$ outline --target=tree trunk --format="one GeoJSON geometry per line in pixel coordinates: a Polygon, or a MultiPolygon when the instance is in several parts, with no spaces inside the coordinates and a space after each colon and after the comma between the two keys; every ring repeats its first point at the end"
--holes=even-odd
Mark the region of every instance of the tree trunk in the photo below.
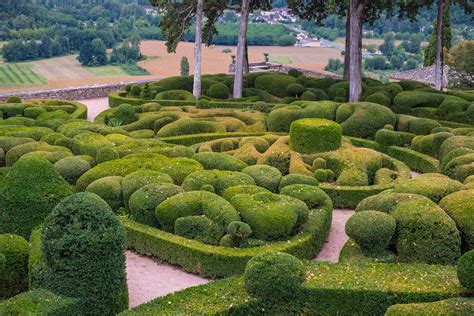
{"type": "Polygon", "coordinates": [[[243,69],[244,74],[250,73],[249,72],[249,62],[248,53],[248,49],[247,34],[245,37],[245,44],[244,61],[244,71],[243,69]]]}
{"type": "Polygon", "coordinates": [[[349,80],[349,75],[350,55],[350,42],[349,38],[350,34],[350,14],[349,9],[347,13],[346,24],[346,35],[345,39],[344,60],[344,68],[343,79],[345,80],[349,80]]]}
{"type": "Polygon", "coordinates": [[[442,65],[443,53],[443,12],[444,0],[438,0],[438,15],[437,19],[436,40],[435,66],[435,89],[441,91],[443,84],[443,69],[442,65]]]}
{"type": "Polygon", "coordinates": [[[202,31],[203,9],[203,4],[204,0],[197,0],[196,20],[195,33],[194,59],[194,71],[193,90],[193,94],[196,99],[201,96],[201,60],[202,38],[202,31]]]}
{"type": "Polygon", "coordinates": [[[242,96],[243,77],[245,58],[245,46],[247,30],[248,21],[249,13],[249,4],[250,0],[242,0],[240,24],[238,39],[237,53],[236,60],[234,80],[233,97],[236,98],[241,98],[242,96]]]}
{"type": "Polygon", "coordinates": [[[358,102],[362,92],[361,75],[361,52],[360,43],[362,35],[362,15],[365,4],[365,0],[350,0],[350,32],[349,47],[350,53],[349,62],[350,60],[349,69],[349,102],[358,102]]]}

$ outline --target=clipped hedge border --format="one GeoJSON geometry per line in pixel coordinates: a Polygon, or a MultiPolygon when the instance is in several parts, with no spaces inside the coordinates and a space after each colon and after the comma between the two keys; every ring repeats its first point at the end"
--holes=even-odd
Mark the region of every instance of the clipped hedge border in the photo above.
{"type": "Polygon", "coordinates": [[[329,233],[332,219],[332,211],[318,210],[311,221],[311,227],[312,233],[301,233],[288,240],[276,242],[269,245],[249,248],[231,248],[208,245],[163,231],[146,225],[140,224],[126,218],[121,218],[121,222],[127,232],[127,248],[141,254],[154,257],[163,261],[180,266],[186,271],[196,273],[208,277],[226,277],[243,273],[247,262],[254,256],[265,251],[275,251],[286,252],[301,258],[313,258],[322,247],[329,233]]]}
{"type": "Polygon", "coordinates": [[[72,113],[70,114],[72,118],[77,119],[87,119],[88,110],[87,106],[79,102],[69,100],[65,100],[47,99],[36,99],[35,101],[45,102],[50,101],[57,101],[62,103],[65,105],[71,105],[75,107],[77,109],[72,113]]]}
{"type": "Polygon", "coordinates": [[[81,304],[77,299],[56,295],[49,291],[44,289],[38,289],[22,293],[7,300],[0,302],[0,315],[46,315],[50,316],[73,315],[82,315],[81,304]]]}
{"type": "MultiPolygon", "coordinates": [[[[328,194],[333,202],[335,208],[346,208],[355,209],[358,203],[369,196],[375,195],[385,190],[393,188],[393,183],[384,185],[358,186],[341,186],[330,183],[322,183],[318,186],[328,194]]],[[[408,180],[411,176],[411,170],[402,162],[387,155],[397,172],[401,173],[401,177],[408,180]]]]}
{"type": "Polygon", "coordinates": [[[153,314],[168,315],[189,315],[193,314],[220,315],[251,315],[260,314],[263,308],[266,314],[279,315],[290,314],[333,315],[383,315],[387,308],[395,304],[428,302],[462,296],[472,296],[474,293],[461,287],[457,280],[455,267],[451,266],[412,264],[382,264],[378,263],[350,264],[333,264],[318,262],[307,262],[307,280],[303,283],[301,292],[297,299],[269,305],[255,299],[247,294],[244,287],[243,277],[234,277],[211,282],[205,285],[190,288],[158,298],[119,315],[149,315],[153,314]]]}
{"type": "Polygon", "coordinates": [[[425,173],[439,173],[439,161],[434,158],[411,149],[402,147],[394,146],[390,146],[388,147],[382,147],[381,150],[390,156],[403,162],[411,169],[418,172],[425,173]]]}
{"type": "MultiPolygon", "coordinates": [[[[113,92],[108,95],[109,105],[111,108],[116,107],[124,103],[132,105],[137,106],[152,102],[156,102],[165,107],[168,106],[197,106],[198,108],[205,109],[223,108],[226,109],[245,109],[250,110],[255,104],[255,102],[216,101],[208,101],[204,104],[199,105],[199,101],[167,100],[159,99],[161,100],[150,99],[152,100],[146,100],[137,98],[133,98],[121,96],[124,92],[113,92]]],[[[268,104],[269,108],[276,104],[268,104]]]]}
{"type": "Polygon", "coordinates": [[[209,133],[197,134],[174,136],[157,138],[160,140],[171,144],[189,146],[204,142],[210,141],[212,140],[228,138],[237,137],[258,136],[262,136],[268,134],[275,134],[280,135],[277,133],[255,132],[231,132],[227,133],[209,133]]]}

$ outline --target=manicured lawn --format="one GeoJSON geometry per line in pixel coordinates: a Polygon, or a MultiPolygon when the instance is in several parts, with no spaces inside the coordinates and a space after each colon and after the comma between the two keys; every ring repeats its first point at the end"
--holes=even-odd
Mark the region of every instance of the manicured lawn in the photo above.
{"type": "Polygon", "coordinates": [[[291,64],[292,62],[292,61],[288,56],[282,55],[269,55],[269,61],[273,63],[284,64],[291,64]]]}
{"type": "Polygon", "coordinates": [[[25,85],[33,85],[38,86],[47,84],[44,78],[34,71],[32,64],[0,64],[0,86],[25,85]]]}
{"type": "Polygon", "coordinates": [[[121,66],[117,66],[107,65],[108,66],[90,67],[84,67],[86,70],[97,76],[109,76],[107,77],[116,76],[125,76],[129,75],[123,70],[121,66]]]}

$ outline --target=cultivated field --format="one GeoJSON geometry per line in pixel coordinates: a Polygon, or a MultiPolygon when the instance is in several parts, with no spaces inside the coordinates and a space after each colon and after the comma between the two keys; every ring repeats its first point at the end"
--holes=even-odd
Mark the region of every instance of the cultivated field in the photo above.
{"type": "Polygon", "coordinates": [[[23,86],[41,86],[47,83],[44,78],[33,70],[33,66],[30,64],[0,64],[0,88],[6,87],[23,86]]]}
{"type": "MultiPolygon", "coordinates": [[[[166,48],[163,41],[144,41],[141,45],[142,54],[148,59],[137,63],[151,74],[146,76],[131,76],[118,66],[110,66],[94,68],[82,67],[77,60],[75,55],[64,56],[30,62],[31,69],[44,79],[43,86],[38,82],[26,84],[21,83],[16,85],[0,85],[0,92],[9,92],[38,89],[51,88],[73,87],[83,85],[163,78],[180,74],[180,62],[182,57],[186,56],[190,63],[190,71],[193,72],[193,43],[180,43],[176,52],[170,54],[166,52],[166,48]]],[[[341,58],[340,50],[336,48],[277,47],[271,46],[255,46],[249,48],[249,58],[251,62],[263,61],[263,53],[270,53],[270,61],[313,70],[323,70],[329,58],[341,58]]],[[[236,51],[236,47],[224,46],[213,46],[211,47],[203,47],[202,68],[203,73],[227,73],[232,56],[236,51]],[[225,48],[231,49],[231,53],[222,53],[225,48]]]]}

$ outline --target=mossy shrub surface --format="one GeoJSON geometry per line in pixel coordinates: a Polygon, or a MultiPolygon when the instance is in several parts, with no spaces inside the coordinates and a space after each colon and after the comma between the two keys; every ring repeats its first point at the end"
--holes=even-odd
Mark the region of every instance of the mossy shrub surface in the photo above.
{"type": "Polygon", "coordinates": [[[340,125],[331,121],[323,119],[303,119],[292,122],[290,129],[290,145],[292,149],[298,152],[307,154],[321,152],[331,151],[340,148],[342,136],[342,130],[340,125]]]}

